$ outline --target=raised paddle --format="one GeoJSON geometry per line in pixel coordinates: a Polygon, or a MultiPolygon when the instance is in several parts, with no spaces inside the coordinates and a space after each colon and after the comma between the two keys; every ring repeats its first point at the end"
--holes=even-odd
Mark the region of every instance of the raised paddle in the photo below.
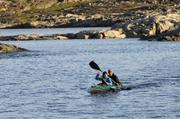
{"type": "MultiPolygon", "coordinates": [[[[98,65],[93,61],[92,60],[89,64],[91,68],[99,71],[102,72],[102,71],[98,65]]],[[[102,81],[107,85],[108,85],[106,81],[102,78],[102,81]]]]}
{"type": "Polygon", "coordinates": [[[89,64],[91,68],[96,69],[94,70],[98,70],[102,72],[102,71],[98,65],[93,61],[92,60],[89,64]]]}

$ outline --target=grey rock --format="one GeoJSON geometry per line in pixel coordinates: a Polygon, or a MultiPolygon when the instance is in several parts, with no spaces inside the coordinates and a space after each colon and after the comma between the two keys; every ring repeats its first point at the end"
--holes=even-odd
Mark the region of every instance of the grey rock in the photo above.
{"type": "Polygon", "coordinates": [[[106,38],[121,38],[119,39],[124,38],[126,37],[126,34],[123,33],[125,32],[121,29],[117,30],[108,30],[102,31],[102,33],[105,39],[106,38]]]}
{"type": "Polygon", "coordinates": [[[55,36],[53,39],[58,40],[65,40],[70,39],[68,37],[60,35],[55,36]]]}
{"type": "Polygon", "coordinates": [[[27,49],[15,46],[16,45],[12,45],[0,43],[0,54],[3,53],[10,53],[24,51],[29,51],[27,49]]]}

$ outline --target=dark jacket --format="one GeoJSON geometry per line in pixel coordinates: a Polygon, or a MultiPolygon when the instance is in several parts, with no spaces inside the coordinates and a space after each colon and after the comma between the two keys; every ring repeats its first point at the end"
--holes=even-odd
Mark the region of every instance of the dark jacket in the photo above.
{"type": "Polygon", "coordinates": [[[118,77],[113,73],[112,76],[108,76],[113,80],[113,84],[117,83],[120,84],[121,84],[121,83],[118,77]]]}

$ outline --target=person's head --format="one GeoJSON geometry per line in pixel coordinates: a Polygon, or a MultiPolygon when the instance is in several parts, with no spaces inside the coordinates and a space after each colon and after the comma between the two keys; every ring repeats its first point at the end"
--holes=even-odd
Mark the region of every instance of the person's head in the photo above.
{"type": "Polygon", "coordinates": [[[108,75],[111,75],[109,76],[113,75],[113,73],[112,69],[108,69],[108,75]]]}
{"type": "Polygon", "coordinates": [[[107,72],[105,70],[102,75],[103,78],[106,78],[107,76],[107,72]]]}

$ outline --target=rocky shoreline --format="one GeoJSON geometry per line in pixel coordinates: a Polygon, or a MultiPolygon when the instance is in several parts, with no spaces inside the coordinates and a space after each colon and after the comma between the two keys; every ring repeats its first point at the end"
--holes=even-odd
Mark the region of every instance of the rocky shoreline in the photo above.
{"type": "Polygon", "coordinates": [[[0,41],[18,41],[37,40],[58,40],[77,39],[114,39],[133,38],[140,38],[143,40],[149,40],[168,41],[179,41],[180,39],[180,14],[176,13],[173,14],[171,13],[167,14],[164,14],[150,15],[140,19],[135,20],[129,23],[119,23],[115,25],[109,30],[98,30],[82,31],[78,33],[57,34],[49,35],[43,35],[35,34],[27,35],[21,34],[23,35],[9,36],[2,36],[0,37],[0,41]]]}
{"type": "MultiPolygon", "coordinates": [[[[62,3],[56,0],[50,0],[47,2],[42,2],[38,0],[36,4],[30,3],[23,1],[15,1],[15,3],[9,2],[2,0],[0,3],[0,28],[46,28],[69,27],[105,27],[107,26],[112,28],[109,30],[98,30],[82,31],[78,33],[74,33],[45,35],[34,34],[28,35],[23,34],[14,36],[0,36],[0,41],[17,41],[40,40],[59,40],[82,39],[114,39],[135,38],[139,38],[142,40],[146,40],[153,41],[151,40],[162,41],[180,41],[180,5],[178,0],[174,0],[170,1],[166,0],[160,1],[162,0],[141,0],[143,1],[135,0],[110,0],[100,0],[96,1],[92,0],[84,0],[79,2],[62,3]]],[[[5,52],[18,51],[22,51],[24,50],[15,46],[11,46],[0,44],[0,53],[5,52]]]]}
{"type": "Polygon", "coordinates": [[[12,2],[6,4],[6,12],[0,12],[0,28],[34,28],[75,27],[104,27],[108,26],[113,28],[110,30],[102,30],[84,31],[74,34],[69,33],[67,34],[56,34],[48,36],[39,35],[39,34],[26,35],[12,36],[6,37],[0,36],[0,40],[34,40],[53,39],[57,40],[66,39],[96,39],[119,38],[117,39],[126,38],[139,38],[147,40],[156,40],[163,41],[161,40],[175,41],[180,40],[180,5],[178,0],[170,0],[172,1],[164,0],[165,1],[157,0],[144,0],[140,1],[136,0],[100,0],[96,1],[92,0],[85,0],[81,2],[76,2],[62,3],[55,0],[47,2],[41,2],[37,0],[37,4],[29,3],[25,3],[20,1],[16,3],[16,7],[13,8],[14,12],[10,10],[8,11],[8,4],[11,8],[15,3],[10,3],[12,2]],[[22,6],[22,10],[21,8],[17,6],[22,6]],[[49,6],[49,2],[52,4],[49,6]],[[31,9],[35,7],[37,9],[31,9]]]}
{"type": "Polygon", "coordinates": [[[142,1],[136,0],[85,0],[81,1],[77,0],[65,1],[69,3],[61,3],[60,0],[44,0],[42,3],[42,0],[38,0],[26,2],[25,0],[17,1],[19,0],[14,0],[14,2],[4,0],[0,0],[0,28],[44,28],[67,27],[98,27],[112,26],[116,24],[126,24],[137,20],[146,18],[148,16],[159,14],[175,13],[179,14],[180,10],[180,5],[178,0],[170,0],[172,1],[164,0],[140,0],[142,1]]]}

